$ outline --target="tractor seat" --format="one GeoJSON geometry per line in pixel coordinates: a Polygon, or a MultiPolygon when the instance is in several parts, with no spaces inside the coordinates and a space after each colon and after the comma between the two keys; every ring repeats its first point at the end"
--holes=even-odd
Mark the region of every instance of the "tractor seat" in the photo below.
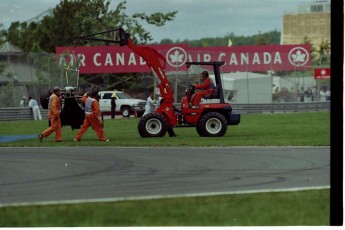
{"type": "Polygon", "coordinates": [[[219,92],[218,87],[214,87],[214,89],[212,90],[214,90],[213,94],[207,95],[202,98],[206,99],[215,99],[219,98],[218,90],[219,92]]]}
{"type": "Polygon", "coordinates": [[[220,103],[220,99],[205,99],[201,101],[200,104],[219,104],[220,103]]]}

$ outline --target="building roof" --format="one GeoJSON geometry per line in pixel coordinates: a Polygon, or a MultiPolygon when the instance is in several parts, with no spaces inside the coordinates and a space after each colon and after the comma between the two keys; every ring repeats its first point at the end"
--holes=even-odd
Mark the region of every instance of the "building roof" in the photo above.
{"type": "Polygon", "coordinates": [[[23,50],[20,48],[16,46],[9,42],[4,42],[4,43],[0,45],[0,54],[3,53],[23,53],[23,50]]]}
{"type": "MultiPolygon", "coordinates": [[[[2,73],[3,76],[12,76],[14,81],[18,82],[19,83],[30,83],[34,82],[38,80],[37,74],[39,71],[37,68],[27,64],[16,64],[12,63],[6,67],[2,73]]],[[[42,77],[48,79],[49,74],[45,71],[41,70],[40,72],[42,77]]]]}
{"type": "Polygon", "coordinates": [[[0,84],[7,83],[10,81],[6,76],[0,73],[0,84]]]}

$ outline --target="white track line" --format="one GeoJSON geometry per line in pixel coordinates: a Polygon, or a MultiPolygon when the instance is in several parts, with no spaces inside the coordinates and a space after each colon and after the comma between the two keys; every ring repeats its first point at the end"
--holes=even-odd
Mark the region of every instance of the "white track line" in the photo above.
{"type": "Polygon", "coordinates": [[[317,186],[313,187],[305,187],[295,188],[279,189],[257,190],[242,191],[222,192],[200,193],[181,194],[173,195],[166,195],[144,196],[131,197],[113,198],[102,198],[92,199],[70,200],[52,201],[32,202],[14,203],[4,204],[0,204],[0,207],[21,206],[45,205],[50,205],[71,204],[94,203],[114,202],[123,201],[147,200],[154,199],[177,198],[193,197],[212,196],[226,195],[247,194],[261,193],[276,192],[290,192],[310,190],[326,189],[330,189],[330,186],[317,186]]]}

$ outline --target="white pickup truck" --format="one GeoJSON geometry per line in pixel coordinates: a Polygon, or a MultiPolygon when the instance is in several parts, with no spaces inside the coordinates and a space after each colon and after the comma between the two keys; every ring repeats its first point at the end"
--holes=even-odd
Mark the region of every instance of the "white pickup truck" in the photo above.
{"type": "Polygon", "coordinates": [[[116,100],[116,111],[115,109],[116,114],[120,114],[124,117],[128,117],[135,114],[140,117],[141,117],[145,110],[146,101],[141,99],[135,99],[133,98],[125,92],[121,91],[100,91],[99,94],[99,101],[100,109],[104,116],[105,115],[110,115],[111,113],[111,97],[115,92],[116,100]]]}

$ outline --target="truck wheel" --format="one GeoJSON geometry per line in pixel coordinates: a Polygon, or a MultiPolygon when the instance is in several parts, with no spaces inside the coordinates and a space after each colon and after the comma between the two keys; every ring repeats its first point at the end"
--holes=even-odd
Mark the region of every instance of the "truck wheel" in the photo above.
{"type": "Polygon", "coordinates": [[[201,137],[219,137],[224,136],[227,130],[227,121],[225,117],[221,114],[217,112],[211,112],[207,113],[202,116],[197,124],[196,128],[198,133],[201,137]]]}
{"type": "Polygon", "coordinates": [[[131,110],[129,106],[123,106],[121,109],[121,113],[123,117],[130,117],[131,113],[131,110]]]}
{"type": "Polygon", "coordinates": [[[140,118],[140,120],[138,124],[138,131],[141,137],[163,137],[166,133],[167,127],[167,123],[165,118],[159,114],[155,113],[150,113],[140,118]]]}

